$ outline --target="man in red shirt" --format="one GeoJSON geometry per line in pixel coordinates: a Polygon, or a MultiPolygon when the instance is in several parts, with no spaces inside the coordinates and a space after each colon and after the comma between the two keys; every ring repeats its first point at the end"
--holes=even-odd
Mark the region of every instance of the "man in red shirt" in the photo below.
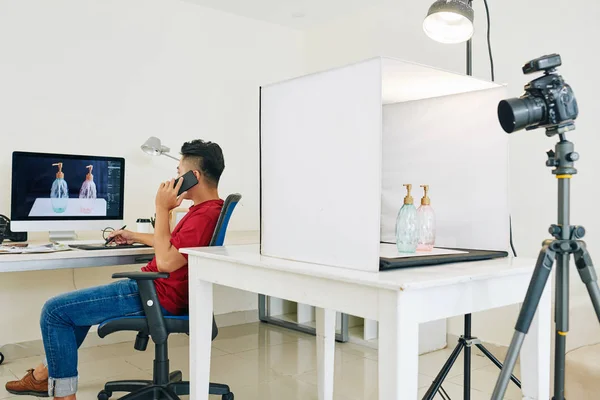
{"type": "MultiPolygon", "coordinates": [[[[221,148],[216,143],[194,140],[183,145],[181,151],[182,156],[177,170],[179,176],[192,170],[199,183],[177,197],[183,179],[175,187],[173,179],[160,185],[156,195],[156,215],[155,230],[153,234],[138,233],[124,230],[116,231],[111,234],[117,244],[132,243],[141,243],[154,247],[155,257],[141,270],[146,271],[171,273],[169,278],[156,280],[155,285],[163,313],[177,315],[188,313],[188,265],[187,256],[180,253],[179,248],[206,246],[210,243],[223,203],[218,194],[218,183],[224,168],[224,160],[221,148]],[[169,226],[170,211],[179,206],[185,198],[194,202],[188,212],[171,233],[169,226]]],[[[43,308],[40,322],[46,355],[45,362],[30,370],[23,379],[6,383],[7,392],[18,395],[30,395],[65,400],[75,400],[78,380],[77,365],[77,350],[85,338],[91,326],[99,324],[109,319],[144,314],[136,281],[122,280],[107,285],[70,292],[48,300],[43,308]]]]}

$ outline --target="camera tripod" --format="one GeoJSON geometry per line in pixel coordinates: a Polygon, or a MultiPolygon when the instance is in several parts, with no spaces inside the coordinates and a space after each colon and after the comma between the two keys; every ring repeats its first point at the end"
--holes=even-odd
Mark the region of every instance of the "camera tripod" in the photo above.
{"type": "MultiPolygon", "coordinates": [[[[559,133],[560,140],[555,147],[555,151],[549,151],[546,166],[554,168],[552,172],[558,178],[558,224],[550,227],[549,232],[555,239],[544,241],[515,327],[515,331],[501,372],[492,395],[492,400],[502,400],[525,337],[528,332],[555,260],[557,264],[556,279],[555,319],[555,347],[554,400],[564,400],[566,344],[566,336],[568,332],[569,302],[569,267],[570,255],[573,254],[578,272],[589,293],[596,315],[600,321],[600,290],[597,283],[597,276],[584,241],[580,240],[585,236],[585,230],[582,226],[570,226],[570,178],[577,173],[573,163],[579,159],[579,155],[575,152],[573,143],[566,140],[564,133],[559,133]]],[[[555,132],[549,131],[547,135],[552,136],[555,132]]]]}

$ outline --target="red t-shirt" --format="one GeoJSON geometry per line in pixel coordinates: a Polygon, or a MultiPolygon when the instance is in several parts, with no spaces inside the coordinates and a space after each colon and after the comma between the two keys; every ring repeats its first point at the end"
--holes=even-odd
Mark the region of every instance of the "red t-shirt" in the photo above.
{"type": "MultiPolygon", "coordinates": [[[[212,237],[224,202],[220,200],[210,200],[190,207],[187,213],[176,226],[171,234],[171,243],[176,249],[184,248],[208,246],[212,237]]],[[[170,273],[169,278],[155,280],[155,286],[160,304],[170,313],[176,315],[186,314],[188,310],[189,295],[188,286],[188,263],[177,270],[170,273]]],[[[147,272],[158,272],[156,257],[141,270],[147,272]]],[[[188,255],[184,254],[186,260],[188,255]]]]}

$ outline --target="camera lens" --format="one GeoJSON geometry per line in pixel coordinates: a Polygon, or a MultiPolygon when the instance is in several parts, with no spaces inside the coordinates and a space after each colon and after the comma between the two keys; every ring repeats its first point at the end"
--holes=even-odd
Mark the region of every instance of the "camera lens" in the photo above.
{"type": "Polygon", "coordinates": [[[546,106],[543,99],[529,95],[522,98],[515,98],[501,101],[498,106],[498,117],[501,125],[505,132],[510,133],[523,129],[530,126],[540,124],[544,119],[546,106]]]}

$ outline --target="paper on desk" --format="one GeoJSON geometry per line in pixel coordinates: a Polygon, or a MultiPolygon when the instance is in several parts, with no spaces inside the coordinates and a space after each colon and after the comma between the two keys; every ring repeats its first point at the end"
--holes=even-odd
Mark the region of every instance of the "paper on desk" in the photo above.
{"type": "Polygon", "coordinates": [[[70,246],[59,244],[51,244],[39,245],[34,246],[30,245],[23,247],[4,245],[0,246],[0,254],[20,254],[29,253],[27,254],[36,253],[50,253],[71,250],[70,246]]]}
{"type": "Polygon", "coordinates": [[[385,258],[405,258],[409,257],[430,256],[440,255],[459,254],[466,254],[469,252],[463,251],[440,248],[435,248],[431,251],[418,251],[415,253],[399,253],[396,244],[382,243],[380,245],[380,257],[385,258]]]}

